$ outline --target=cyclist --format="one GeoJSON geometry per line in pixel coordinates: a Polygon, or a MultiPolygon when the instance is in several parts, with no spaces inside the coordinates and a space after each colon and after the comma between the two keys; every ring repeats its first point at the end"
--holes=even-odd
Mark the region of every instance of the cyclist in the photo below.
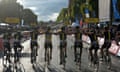
{"type": "MultiPolygon", "coordinates": [[[[90,46],[89,51],[90,59],[91,63],[96,64],[97,64],[97,59],[98,57],[97,52],[99,48],[97,36],[97,30],[92,28],[88,34],[89,38],[90,36],[91,42],[91,48],[90,46]],[[94,50],[94,54],[93,52],[94,50]],[[96,59],[95,60],[95,58],[96,58],[96,59]]],[[[91,64],[90,63],[90,65],[91,65],[91,64]]]]}
{"type": "MultiPolygon", "coordinates": [[[[34,48],[33,50],[34,46],[36,46],[35,55],[38,56],[37,49],[38,51],[38,45],[37,41],[38,35],[38,31],[37,30],[33,30],[30,34],[31,40],[30,47],[31,45],[30,49],[31,47],[31,59],[33,55],[32,55],[34,48]]],[[[32,60],[31,61],[32,63],[32,60]]]]}
{"type": "Polygon", "coordinates": [[[50,61],[52,58],[52,37],[51,28],[49,27],[47,27],[47,29],[45,33],[45,63],[46,61],[47,49],[50,48],[50,61]]]}
{"type": "Polygon", "coordinates": [[[111,35],[111,31],[110,31],[109,27],[105,27],[104,35],[105,39],[104,43],[101,49],[101,59],[99,60],[103,61],[103,49],[106,49],[106,53],[108,54],[108,49],[110,48],[111,44],[111,39],[112,39],[111,35]]]}
{"type": "Polygon", "coordinates": [[[65,57],[67,57],[67,49],[66,51],[67,41],[66,43],[67,36],[65,31],[65,27],[62,27],[61,30],[60,34],[59,32],[60,40],[60,66],[62,63],[62,59],[63,47],[65,51],[65,57]]]}
{"type": "Polygon", "coordinates": [[[11,52],[10,41],[11,34],[8,32],[6,32],[3,37],[4,41],[4,56],[7,56],[7,59],[9,63],[11,62],[10,57],[11,52]]]}
{"type": "Polygon", "coordinates": [[[14,61],[15,63],[19,61],[20,53],[22,51],[23,47],[21,44],[21,40],[22,36],[20,32],[17,32],[14,36],[14,61]]]}
{"type": "Polygon", "coordinates": [[[74,59],[75,63],[77,59],[77,53],[76,55],[77,47],[81,48],[80,49],[80,63],[81,61],[82,49],[83,45],[82,44],[82,34],[80,30],[80,27],[78,26],[76,26],[76,32],[74,33],[75,35],[75,40],[74,47],[74,51],[75,61],[74,59]]]}

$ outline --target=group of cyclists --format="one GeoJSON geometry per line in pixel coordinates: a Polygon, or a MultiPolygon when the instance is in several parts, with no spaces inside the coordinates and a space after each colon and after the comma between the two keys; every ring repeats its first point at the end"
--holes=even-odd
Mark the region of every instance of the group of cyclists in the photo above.
{"type": "Polygon", "coordinates": [[[13,63],[15,67],[17,70],[17,64],[20,62],[21,52],[23,48],[22,44],[21,46],[21,41],[22,37],[21,33],[19,31],[13,34],[10,32],[8,32],[4,33],[3,37],[4,41],[3,39],[4,52],[3,59],[3,64],[4,68],[6,68],[10,70],[11,70],[13,63]],[[12,61],[12,55],[14,57],[14,61],[12,61]]]}
{"type": "MultiPolygon", "coordinates": [[[[61,31],[55,32],[54,33],[50,27],[45,28],[43,32],[39,32],[39,29],[38,28],[33,29],[30,33],[31,41],[30,45],[31,53],[31,59],[34,56],[38,56],[38,40],[37,42],[38,35],[45,34],[45,46],[44,44],[45,50],[45,61],[47,61],[46,57],[47,55],[47,51],[50,47],[50,60],[52,60],[52,48],[53,50],[52,41],[52,36],[53,34],[58,35],[59,35],[60,43],[60,47],[59,45],[60,51],[60,65],[64,63],[63,58],[64,60],[67,56],[67,35],[74,35],[75,39],[74,46],[74,60],[76,63],[77,59],[77,48],[79,48],[79,58],[78,63],[79,61],[81,65],[82,50],[83,48],[83,43],[82,36],[83,34],[88,36],[90,38],[91,42],[90,47],[88,51],[89,54],[90,64],[94,63],[93,64],[97,65],[99,60],[98,59],[98,53],[97,53],[99,49],[100,49],[100,55],[101,53],[100,61],[103,61],[104,54],[104,50],[105,48],[106,55],[109,56],[109,51],[108,51],[111,45],[112,40],[117,40],[118,40],[119,36],[119,32],[115,31],[116,33],[115,35],[113,28],[109,27],[104,27],[103,29],[97,28],[99,27],[94,27],[85,29],[78,27],[80,26],[73,27],[69,27],[63,26],[62,28],[61,26],[61,31]],[[101,48],[100,47],[98,41],[98,37],[104,37],[105,40],[104,43],[101,48]],[[34,51],[35,46],[36,48],[34,51]],[[34,55],[32,54],[35,53],[34,55]]],[[[14,46],[13,44],[15,55],[14,53],[15,61],[16,61],[19,56],[18,51],[17,49],[20,48],[20,52],[23,48],[23,46],[21,44],[21,40],[22,36],[20,32],[18,32],[13,36],[14,38],[14,46]]],[[[6,52],[7,50],[10,54],[11,53],[11,49],[10,42],[9,42],[12,35],[8,32],[4,34],[4,49],[5,47],[4,51],[6,52]]],[[[10,62],[11,62],[9,58],[8,60],[10,62]]],[[[31,62],[33,63],[32,59],[31,62]]],[[[117,42],[119,41],[115,41],[117,42]]]]}

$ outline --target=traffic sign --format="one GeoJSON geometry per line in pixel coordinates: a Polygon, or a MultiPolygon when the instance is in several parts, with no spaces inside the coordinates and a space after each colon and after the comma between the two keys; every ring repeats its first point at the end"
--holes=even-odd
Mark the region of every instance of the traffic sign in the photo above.
{"type": "Polygon", "coordinates": [[[86,18],[84,21],[87,23],[95,23],[99,22],[99,19],[97,18],[86,18]]]}
{"type": "Polygon", "coordinates": [[[20,23],[20,19],[15,17],[7,17],[6,19],[5,17],[5,22],[11,24],[16,24],[20,23]]]}

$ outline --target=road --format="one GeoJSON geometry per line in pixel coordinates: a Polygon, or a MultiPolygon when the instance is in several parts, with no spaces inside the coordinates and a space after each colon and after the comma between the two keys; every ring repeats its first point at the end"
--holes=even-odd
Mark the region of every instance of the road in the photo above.
{"type": "MultiPolygon", "coordinates": [[[[25,72],[44,72],[45,69],[45,72],[93,72],[94,67],[93,69],[93,67],[89,67],[88,54],[87,49],[85,48],[83,48],[82,61],[82,65],[81,63],[82,67],[81,65],[82,69],[80,70],[78,69],[75,62],[74,61],[74,55],[73,51],[74,53],[73,45],[74,41],[74,37],[72,36],[67,36],[67,56],[66,61],[67,61],[65,70],[64,70],[62,65],[59,65],[59,47],[58,49],[59,43],[59,36],[55,35],[52,36],[53,50],[52,57],[51,66],[50,64],[49,68],[45,67],[44,56],[44,35],[40,35],[38,38],[39,48],[38,52],[37,63],[34,64],[34,69],[31,63],[30,62],[30,40],[28,40],[21,44],[24,46],[24,50],[22,52],[23,57],[21,58],[21,62],[23,65],[25,69],[25,72]]],[[[119,58],[115,56],[111,55],[112,59],[112,66],[111,70],[108,70],[106,65],[104,63],[100,64],[99,72],[119,72],[120,70],[120,58],[119,58]]],[[[2,72],[3,68],[2,63],[2,58],[0,58],[0,72],[2,72]]],[[[84,45],[86,45],[85,43],[84,45]]]]}

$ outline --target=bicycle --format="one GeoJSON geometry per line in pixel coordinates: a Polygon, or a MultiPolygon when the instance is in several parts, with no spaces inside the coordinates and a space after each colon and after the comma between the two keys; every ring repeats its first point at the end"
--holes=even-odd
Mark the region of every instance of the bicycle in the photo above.
{"type": "Polygon", "coordinates": [[[98,72],[99,68],[99,59],[96,51],[97,51],[99,50],[92,49],[91,51],[92,53],[92,57],[89,53],[88,58],[88,59],[92,61],[91,62],[90,66],[93,66],[94,68],[94,72],[98,72]],[[94,52],[93,53],[93,51],[94,51],[94,52]]]}
{"type": "Polygon", "coordinates": [[[17,72],[25,72],[25,69],[22,63],[19,61],[20,62],[16,62],[14,65],[14,71],[17,72]]]}
{"type": "Polygon", "coordinates": [[[4,42],[4,48],[2,60],[3,62],[2,61],[3,65],[4,68],[8,67],[11,63],[11,54],[10,43],[8,42],[4,42]]]}
{"type": "Polygon", "coordinates": [[[7,71],[12,72],[13,72],[14,69],[13,64],[11,61],[11,52],[9,51],[5,48],[4,50],[3,61],[3,72],[9,72],[7,71]],[[5,62],[5,63],[4,64],[4,62],[5,62]]]}
{"type": "Polygon", "coordinates": [[[21,53],[21,48],[17,48],[17,53],[15,55],[15,60],[14,67],[15,67],[14,71],[17,72],[25,72],[24,66],[23,65],[20,61],[21,53]]]}
{"type": "Polygon", "coordinates": [[[11,52],[9,51],[5,48],[4,50],[3,61],[3,66],[7,65],[9,63],[10,65],[11,61],[11,57],[10,59],[11,55],[11,52]]]}
{"type": "Polygon", "coordinates": [[[111,58],[107,49],[105,47],[103,50],[103,62],[105,62],[105,64],[106,64],[108,69],[112,68],[111,67],[112,61],[111,63],[111,58]]]}
{"type": "Polygon", "coordinates": [[[14,72],[14,64],[12,63],[11,62],[8,66],[4,66],[3,71],[4,72],[14,72]]]}

